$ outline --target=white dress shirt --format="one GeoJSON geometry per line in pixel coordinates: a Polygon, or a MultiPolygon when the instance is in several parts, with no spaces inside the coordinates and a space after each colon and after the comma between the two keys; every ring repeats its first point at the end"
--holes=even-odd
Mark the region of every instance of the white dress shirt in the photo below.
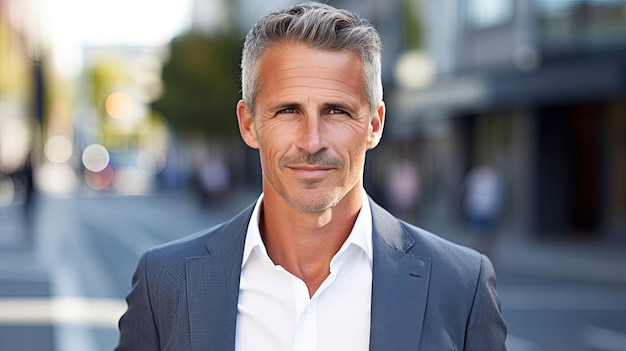
{"type": "Polygon", "coordinates": [[[303,281],[285,270],[282,266],[274,264],[268,255],[259,230],[259,218],[263,195],[259,197],[248,226],[244,249],[238,306],[236,341],[236,351],[306,351],[321,350],[326,351],[369,350],[372,271],[372,218],[368,198],[363,189],[364,198],[361,210],[349,236],[330,263],[330,273],[312,297],[303,281]]]}

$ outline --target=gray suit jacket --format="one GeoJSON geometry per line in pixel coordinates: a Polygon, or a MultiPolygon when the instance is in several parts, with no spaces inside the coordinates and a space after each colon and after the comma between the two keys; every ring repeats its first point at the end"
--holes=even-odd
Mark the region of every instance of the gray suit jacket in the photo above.
{"type": "MultiPolygon", "coordinates": [[[[492,265],[487,258],[469,249],[456,245],[416,227],[398,220],[370,199],[373,219],[373,269],[370,350],[390,351],[411,350],[455,350],[478,351],[505,350],[506,327],[500,309],[499,299],[495,287],[495,275],[492,265]]],[[[253,207],[251,206],[227,222],[186,238],[149,250],[140,260],[133,278],[132,289],[127,297],[128,309],[119,322],[121,335],[117,351],[144,350],[226,351],[234,350],[240,273],[245,235],[253,207]]]]}

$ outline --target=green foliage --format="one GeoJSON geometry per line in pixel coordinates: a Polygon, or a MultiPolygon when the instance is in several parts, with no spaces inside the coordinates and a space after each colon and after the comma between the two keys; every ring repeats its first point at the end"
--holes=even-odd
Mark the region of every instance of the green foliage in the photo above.
{"type": "Polygon", "coordinates": [[[210,36],[194,33],[189,33],[173,40],[170,47],[170,57],[163,67],[164,92],[160,99],[154,103],[153,108],[164,116],[175,130],[181,134],[203,136],[223,136],[234,135],[238,132],[235,109],[239,96],[240,87],[239,78],[239,64],[241,49],[241,39],[238,35],[221,33],[210,36]]]}
{"type": "Polygon", "coordinates": [[[405,46],[409,49],[414,49],[421,48],[423,44],[422,41],[422,25],[419,16],[421,4],[422,0],[403,0],[402,5],[405,27],[405,46]]]}
{"type": "Polygon", "coordinates": [[[100,116],[103,117],[105,113],[104,109],[107,96],[118,86],[131,85],[132,80],[128,65],[118,53],[112,52],[105,52],[100,55],[92,64],[86,72],[90,84],[91,96],[91,102],[96,108],[100,116]]]}

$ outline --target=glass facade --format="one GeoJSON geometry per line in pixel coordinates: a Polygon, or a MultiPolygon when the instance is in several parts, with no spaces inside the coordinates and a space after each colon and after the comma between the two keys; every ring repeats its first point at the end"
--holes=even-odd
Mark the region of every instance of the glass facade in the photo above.
{"type": "Polygon", "coordinates": [[[585,52],[608,51],[622,47],[626,44],[626,0],[570,0],[566,1],[544,0],[535,0],[536,4],[539,35],[544,54],[568,54],[574,52],[585,52]]]}
{"type": "Polygon", "coordinates": [[[512,21],[514,17],[514,10],[515,4],[513,0],[468,0],[466,6],[467,23],[474,29],[487,29],[508,23],[512,21]]]}

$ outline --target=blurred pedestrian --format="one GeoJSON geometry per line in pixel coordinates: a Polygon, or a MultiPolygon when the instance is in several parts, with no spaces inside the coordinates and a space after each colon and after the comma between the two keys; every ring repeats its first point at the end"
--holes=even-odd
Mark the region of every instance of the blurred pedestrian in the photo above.
{"type": "Polygon", "coordinates": [[[37,194],[34,180],[33,159],[32,152],[29,152],[21,172],[23,176],[24,186],[23,218],[26,245],[27,244],[29,248],[33,247],[35,239],[35,217],[37,194]]]}
{"type": "Polygon", "coordinates": [[[413,222],[417,222],[417,216],[420,187],[420,180],[417,166],[414,162],[406,161],[395,161],[388,167],[387,180],[387,185],[389,209],[394,215],[406,221],[413,222]]]}
{"type": "Polygon", "coordinates": [[[469,222],[471,231],[474,236],[474,247],[479,251],[488,256],[491,256],[496,226],[502,210],[503,192],[503,188],[502,177],[496,169],[490,166],[478,166],[471,169],[466,176],[465,181],[465,186],[462,205],[466,216],[469,222]]]}
{"type": "Polygon", "coordinates": [[[201,165],[198,176],[202,193],[201,196],[201,201],[204,207],[218,205],[225,199],[229,192],[231,184],[230,183],[230,173],[226,164],[220,159],[207,159],[201,165]]]}
{"type": "Polygon", "coordinates": [[[263,192],[255,203],[229,221],[185,239],[149,250],[140,259],[127,300],[129,308],[120,321],[121,338],[117,350],[450,350],[504,350],[506,331],[495,286],[495,273],[489,260],[475,251],[451,243],[392,216],[368,197],[362,185],[366,151],[378,145],[383,132],[385,108],[382,98],[380,38],[375,28],[355,14],[318,3],[307,3],[266,15],[249,32],[244,43],[242,63],[242,99],[236,107],[241,134],[247,145],[260,151],[263,192]]]}

